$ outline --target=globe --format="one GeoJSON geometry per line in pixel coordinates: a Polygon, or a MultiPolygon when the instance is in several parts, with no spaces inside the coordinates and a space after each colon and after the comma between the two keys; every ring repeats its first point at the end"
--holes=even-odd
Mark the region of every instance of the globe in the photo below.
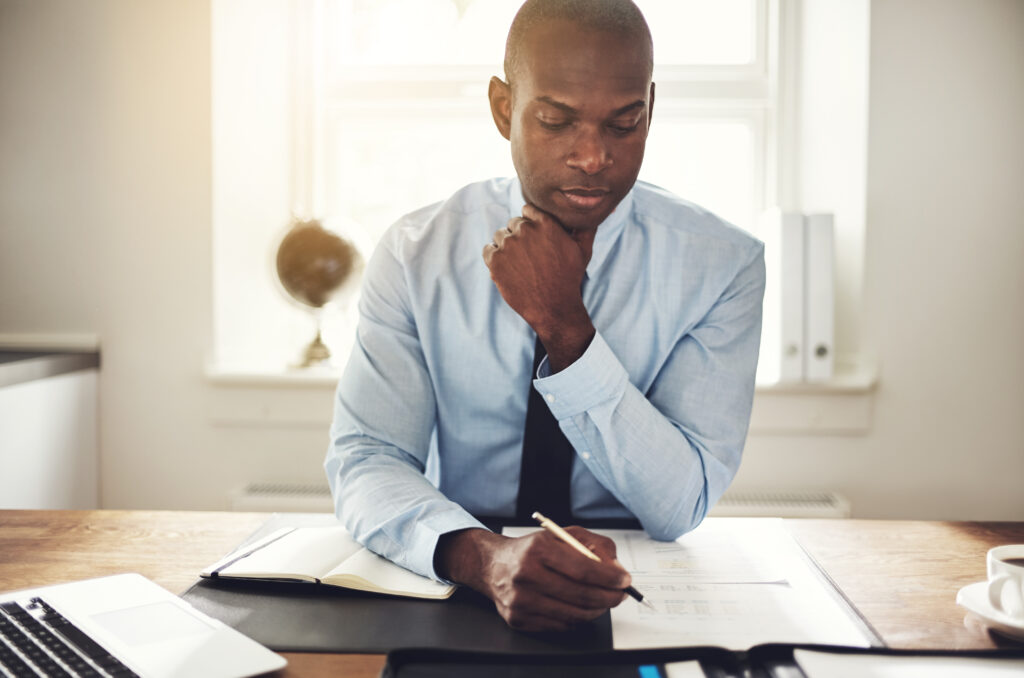
{"type": "Polygon", "coordinates": [[[357,248],[348,240],[327,229],[317,220],[300,220],[296,219],[279,244],[276,257],[276,272],[281,285],[290,297],[313,313],[317,321],[316,337],[305,350],[300,366],[307,367],[327,361],[330,357],[330,351],[322,340],[320,328],[320,315],[323,308],[342,294],[353,288],[363,267],[363,259],[357,248]]]}

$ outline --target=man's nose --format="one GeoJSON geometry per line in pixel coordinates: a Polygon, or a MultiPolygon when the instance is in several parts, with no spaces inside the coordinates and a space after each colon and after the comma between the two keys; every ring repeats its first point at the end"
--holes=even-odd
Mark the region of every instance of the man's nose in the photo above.
{"type": "Polygon", "coordinates": [[[577,169],[589,175],[594,175],[611,166],[612,160],[609,150],[599,130],[582,129],[577,135],[567,159],[567,165],[573,169],[577,169]]]}

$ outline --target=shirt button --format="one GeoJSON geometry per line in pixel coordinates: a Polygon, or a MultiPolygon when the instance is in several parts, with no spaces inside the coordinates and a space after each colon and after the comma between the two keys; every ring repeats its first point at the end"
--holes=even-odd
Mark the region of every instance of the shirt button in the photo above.
{"type": "Polygon", "coordinates": [[[554,394],[550,393],[549,393],[545,395],[545,399],[546,399],[548,403],[553,403],[555,402],[555,398],[554,394]]]}
{"type": "Polygon", "coordinates": [[[587,452],[581,452],[580,454],[582,458],[586,460],[590,458],[591,455],[587,452]]]}

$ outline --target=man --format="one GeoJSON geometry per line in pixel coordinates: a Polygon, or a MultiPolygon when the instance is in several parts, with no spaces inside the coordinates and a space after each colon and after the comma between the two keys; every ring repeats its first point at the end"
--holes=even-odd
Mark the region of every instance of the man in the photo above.
{"type": "Polygon", "coordinates": [[[563,470],[565,513],[575,519],[635,518],[653,538],[674,539],[697,525],[736,473],[749,421],[759,338],[764,276],[762,245],[713,215],[650,185],[636,184],[654,105],[651,38],[642,16],[629,0],[529,0],[515,17],[506,48],[505,81],[493,77],[488,95],[496,127],[509,141],[518,178],[469,185],[445,202],[408,215],[388,230],[368,266],[362,294],[357,342],[338,389],[331,444],[325,464],[339,516],[356,538],[371,549],[419,573],[471,586],[493,599],[499,612],[513,627],[532,630],[561,629],[598,616],[623,600],[630,576],[616,561],[613,543],[577,526],[569,529],[603,561],[588,560],[544,531],[517,540],[489,532],[476,517],[528,517],[531,502],[547,500],[533,488],[563,470]],[[568,441],[565,462],[558,461],[556,438],[568,441]],[[544,419],[557,421],[534,444],[544,419]]]}

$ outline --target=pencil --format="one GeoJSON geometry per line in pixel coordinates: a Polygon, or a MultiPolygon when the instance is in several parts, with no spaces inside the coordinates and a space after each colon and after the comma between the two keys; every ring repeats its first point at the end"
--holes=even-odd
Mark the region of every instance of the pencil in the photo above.
{"type": "MultiPolygon", "coordinates": [[[[602,562],[599,557],[556,523],[538,512],[533,512],[532,517],[540,523],[542,527],[548,530],[561,540],[572,547],[586,557],[597,562],[602,562]]],[[[656,610],[650,602],[645,600],[643,595],[631,585],[623,590],[638,602],[646,606],[652,610],[656,610]]]]}

